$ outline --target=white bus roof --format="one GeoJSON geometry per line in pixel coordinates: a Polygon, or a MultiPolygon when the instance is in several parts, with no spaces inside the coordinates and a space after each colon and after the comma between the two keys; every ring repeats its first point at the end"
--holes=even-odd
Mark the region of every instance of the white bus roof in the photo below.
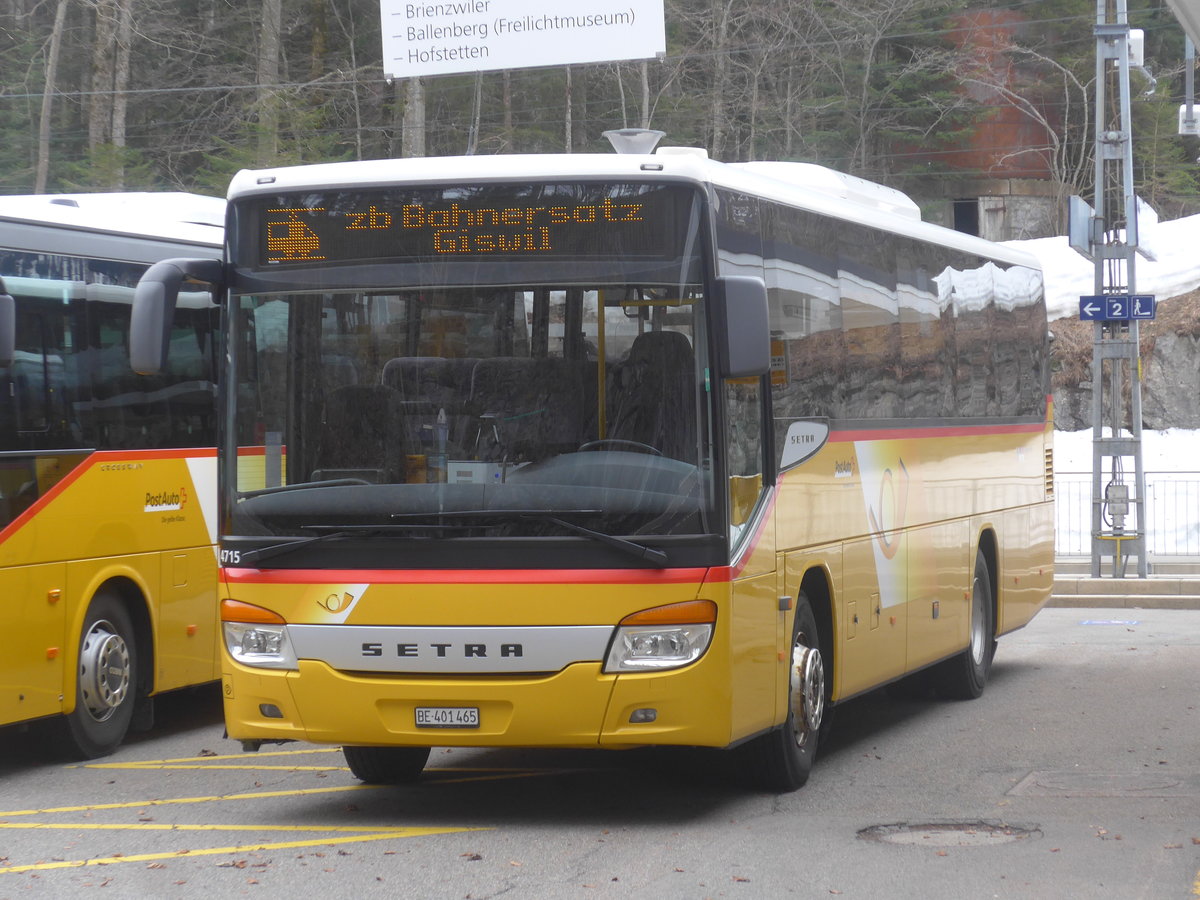
{"type": "Polygon", "coordinates": [[[122,193],[85,193],[0,196],[0,220],[33,225],[61,226],[72,229],[162,239],[183,243],[221,246],[226,203],[220,198],[181,192],[126,192],[122,193]]]}
{"type": "Polygon", "coordinates": [[[997,244],[920,220],[918,206],[902,192],[813,164],[778,162],[727,164],[710,159],[704,149],[663,147],[653,154],[579,154],[485,155],[360,161],[243,171],[236,174],[229,187],[228,200],[303,190],[360,189],[397,184],[476,184],[494,181],[544,181],[583,179],[645,180],[659,178],[681,179],[763,197],[797,207],[1020,265],[1038,269],[1037,259],[1021,250],[997,244]]]}

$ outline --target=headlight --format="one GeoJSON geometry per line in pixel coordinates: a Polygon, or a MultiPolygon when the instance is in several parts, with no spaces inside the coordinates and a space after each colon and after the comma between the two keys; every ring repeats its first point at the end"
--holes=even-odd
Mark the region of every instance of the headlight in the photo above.
{"type": "Polygon", "coordinates": [[[226,647],[232,659],[247,666],[293,670],[298,668],[297,657],[291,644],[286,623],[280,616],[267,610],[237,601],[226,600],[221,603],[222,628],[226,647]]]}
{"type": "Polygon", "coordinates": [[[692,601],[641,611],[625,618],[619,625],[610,647],[604,668],[605,672],[649,671],[676,668],[692,663],[704,653],[711,641],[716,617],[716,605],[710,601],[692,601]]]}

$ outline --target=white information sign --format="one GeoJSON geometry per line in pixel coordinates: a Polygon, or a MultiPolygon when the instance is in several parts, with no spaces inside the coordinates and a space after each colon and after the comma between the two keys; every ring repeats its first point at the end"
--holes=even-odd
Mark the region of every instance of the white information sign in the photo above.
{"type": "Polygon", "coordinates": [[[444,0],[439,2],[381,0],[384,71],[391,78],[649,58],[665,54],[665,24],[663,0],[444,0]]]}

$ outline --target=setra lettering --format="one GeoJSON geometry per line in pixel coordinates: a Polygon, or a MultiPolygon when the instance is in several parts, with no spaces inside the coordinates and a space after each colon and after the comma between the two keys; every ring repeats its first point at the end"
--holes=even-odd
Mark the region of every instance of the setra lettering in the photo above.
{"type": "MultiPolygon", "coordinates": [[[[448,643],[431,643],[423,647],[417,643],[399,642],[394,645],[394,656],[398,658],[416,659],[433,657],[443,659],[461,655],[464,659],[488,659],[493,652],[501,658],[524,658],[523,643],[504,643],[492,648],[483,643],[463,643],[458,651],[454,651],[455,645],[448,643]]],[[[360,647],[360,655],[367,658],[382,658],[385,654],[385,645],[380,642],[363,642],[360,647]]]]}

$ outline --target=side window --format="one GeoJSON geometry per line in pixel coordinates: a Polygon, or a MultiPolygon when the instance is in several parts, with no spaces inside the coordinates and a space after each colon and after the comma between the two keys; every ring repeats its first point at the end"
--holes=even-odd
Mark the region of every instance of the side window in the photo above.
{"type": "Polygon", "coordinates": [[[892,235],[849,223],[840,223],[838,275],[842,305],[842,325],[845,344],[845,377],[842,381],[840,416],[849,419],[877,419],[896,418],[902,415],[899,386],[900,356],[899,311],[896,293],[896,238],[892,235]]]}
{"type": "Polygon", "coordinates": [[[1007,283],[1018,297],[1017,313],[1020,321],[1021,373],[1021,414],[1045,416],[1049,383],[1049,354],[1045,304],[1041,273],[1029,268],[1014,266],[1005,271],[1007,283]]]}
{"type": "Polygon", "coordinates": [[[55,386],[54,361],[58,361],[58,368],[61,375],[61,357],[50,347],[48,331],[42,316],[34,315],[19,303],[17,307],[15,353],[11,367],[12,389],[14,401],[12,408],[16,421],[16,432],[45,432],[49,430],[51,411],[51,396],[55,386]]]}
{"type": "Polygon", "coordinates": [[[719,274],[723,276],[736,275],[763,276],[763,224],[760,211],[760,201],[754,197],[719,189],[716,225],[719,274]]]}
{"type": "Polygon", "coordinates": [[[762,433],[762,408],[763,400],[760,379],[738,379],[725,382],[725,408],[727,428],[726,447],[730,533],[731,544],[735,547],[745,536],[746,529],[763,488],[764,478],[764,463],[762,433]]]}
{"type": "MultiPolygon", "coordinates": [[[[727,380],[724,385],[729,517],[731,545],[736,548],[745,537],[750,519],[761,495],[764,483],[763,418],[766,404],[759,378],[727,380]]],[[[719,191],[716,225],[720,274],[764,277],[764,216],[770,208],[755,197],[728,191],[719,191]]]]}
{"type": "Polygon", "coordinates": [[[837,267],[836,229],[811,213],[783,206],[772,206],[763,210],[771,240],[764,243],[764,269],[769,303],[772,344],[771,388],[776,458],[782,461],[789,426],[799,418],[833,418],[837,413],[838,394],[844,375],[844,345],[842,337],[842,310],[837,267]]]}
{"type": "Polygon", "coordinates": [[[968,260],[964,268],[948,267],[938,276],[939,290],[945,302],[952,308],[954,316],[955,362],[955,401],[958,415],[972,417],[994,416],[1000,414],[993,350],[995,306],[991,270],[980,265],[978,260],[968,260]]]}
{"type": "Polygon", "coordinates": [[[899,307],[901,359],[900,380],[900,400],[904,415],[916,418],[929,418],[956,415],[953,385],[954,363],[954,315],[950,304],[944,302],[934,277],[937,273],[937,253],[931,245],[900,238],[897,243],[897,296],[899,307]]]}
{"type": "Polygon", "coordinates": [[[10,371],[12,396],[18,446],[34,446],[47,449],[78,445],[82,439],[73,413],[79,401],[77,372],[78,352],[70,326],[71,305],[15,295],[17,303],[15,352],[10,371]]]}

